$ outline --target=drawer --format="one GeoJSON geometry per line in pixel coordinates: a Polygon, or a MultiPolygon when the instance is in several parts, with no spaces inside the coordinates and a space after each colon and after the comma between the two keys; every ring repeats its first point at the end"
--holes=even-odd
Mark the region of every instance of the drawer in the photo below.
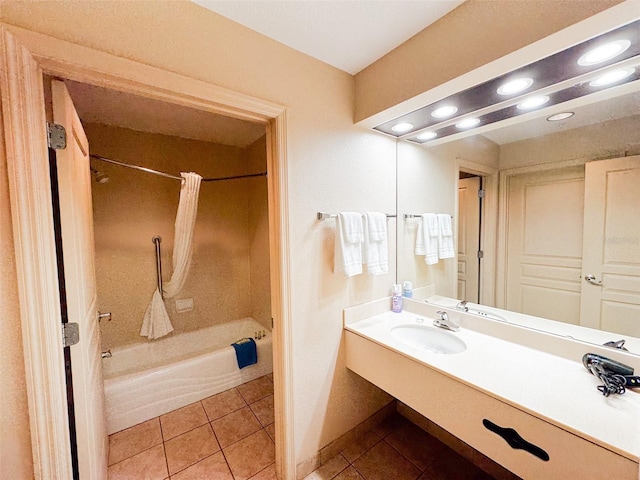
{"type": "Polygon", "coordinates": [[[634,480],[638,478],[638,462],[604,448],[434,370],[412,359],[351,332],[345,331],[347,367],[420,413],[438,425],[522,478],[534,480],[547,479],[592,479],[613,478],[634,480]],[[514,429],[523,439],[540,448],[549,455],[546,461],[522,449],[514,449],[500,436],[484,427],[485,419],[500,427],[514,429]]]}

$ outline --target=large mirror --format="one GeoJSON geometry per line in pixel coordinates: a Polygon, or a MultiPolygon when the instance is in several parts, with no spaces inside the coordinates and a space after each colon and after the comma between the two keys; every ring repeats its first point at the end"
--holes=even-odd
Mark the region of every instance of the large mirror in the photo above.
{"type": "Polygon", "coordinates": [[[640,83],[636,80],[603,98],[566,109],[558,105],[530,120],[429,146],[399,139],[397,148],[398,186],[398,282],[408,280],[425,292],[554,320],[544,324],[549,330],[600,343],[600,338],[625,339],[631,353],[640,354],[640,170],[640,83]],[[452,216],[456,256],[427,266],[424,256],[415,254],[415,244],[424,212],[452,216]],[[574,114],[565,120],[553,121],[547,117],[565,110],[574,114]],[[591,336],[593,329],[610,332],[608,336],[591,336]],[[561,327],[568,325],[588,327],[570,330],[561,327]],[[485,197],[479,200],[477,190],[482,187],[485,197]],[[478,251],[482,251],[485,257],[478,259],[478,251]]]}

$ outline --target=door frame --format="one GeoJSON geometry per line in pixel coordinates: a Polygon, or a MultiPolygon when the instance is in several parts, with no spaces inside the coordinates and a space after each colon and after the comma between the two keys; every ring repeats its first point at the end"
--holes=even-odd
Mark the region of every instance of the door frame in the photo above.
{"type": "MultiPolygon", "coordinates": [[[[498,169],[486,165],[461,158],[457,158],[457,168],[455,192],[455,207],[456,229],[460,218],[458,200],[459,179],[461,171],[482,177],[482,183],[485,196],[482,201],[480,243],[484,254],[480,272],[480,305],[495,306],[496,255],[497,249],[496,237],[498,213],[498,169]]],[[[458,241],[458,234],[456,230],[456,242],[458,241]]]]}
{"type": "Polygon", "coordinates": [[[272,315],[274,319],[273,338],[276,432],[276,466],[281,479],[295,478],[295,457],[293,423],[292,359],[288,209],[287,187],[286,110],[283,106],[229,90],[215,85],[7,24],[0,24],[0,84],[2,117],[16,263],[33,461],[36,478],[71,478],[71,468],[58,287],[45,124],[46,118],[42,75],[46,74],[264,124],[267,132],[267,156],[272,315]]]}

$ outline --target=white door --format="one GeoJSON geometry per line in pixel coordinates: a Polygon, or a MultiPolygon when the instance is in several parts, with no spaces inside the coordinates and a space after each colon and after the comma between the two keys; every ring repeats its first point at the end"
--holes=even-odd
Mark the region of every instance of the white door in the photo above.
{"type": "Polygon", "coordinates": [[[81,124],[65,85],[59,81],[52,81],[53,116],[54,122],[65,127],[67,134],[67,147],[56,151],[60,206],[62,244],[68,316],[69,321],[79,324],[79,343],[70,347],[71,357],[80,480],[95,480],[106,479],[108,456],[108,440],[106,428],[100,342],[98,320],[94,256],[94,245],[90,171],[88,143],[81,124]]]}
{"type": "Polygon", "coordinates": [[[581,323],[585,326],[632,336],[640,337],[640,224],[638,220],[640,208],[640,156],[630,157],[586,163],[585,202],[582,282],[581,323]],[[595,277],[590,282],[583,277],[589,275],[595,277]]]}
{"type": "Polygon", "coordinates": [[[480,226],[480,201],[478,193],[480,189],[480,177],[472,177],[459,180],[458,225],[458,299],[478,303],[479,299],[479,263],[478,259],[480,226]]]}
{"type": "Polygon", "coordinates": [[[572,168],[519,175],[510,178],[508,193],[508,215],[507,266],[505,291],[506,309],[574,324],[580,324],[580,308],[584,195],[584,166],[572,168]]]}

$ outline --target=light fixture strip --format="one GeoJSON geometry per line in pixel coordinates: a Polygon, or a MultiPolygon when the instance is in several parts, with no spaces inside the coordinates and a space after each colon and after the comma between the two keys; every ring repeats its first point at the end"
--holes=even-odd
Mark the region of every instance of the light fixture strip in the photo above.
{"type": "MultiPolygon", "coordinates": [[[[545,95],[551,96],[554,93],[574,86],[583,83],[587,83],[598,78],[606,72],[621,69],[627,67],[640,67],[640,54],[614,64],[608,65],[543,88],[526,92],[515,96],[508,99],[468,113],[455,117],[450,118],[443,121],[418,130],[412,131],[397,137],[392,137],[402,140],[414,137],[425,131],[436,131],[457,123],[467,118],[478,117],[516,105],[526,99],[531,97],[545,95]]],[[[595,92],[601,89],[616,87],[614,85],[603,87],[593,87],[595,92]]],[[[400,122],[402,117],[395,119],[400,122]]],[[[472,128],[467,131],[473,131],[472,128]]]]}

